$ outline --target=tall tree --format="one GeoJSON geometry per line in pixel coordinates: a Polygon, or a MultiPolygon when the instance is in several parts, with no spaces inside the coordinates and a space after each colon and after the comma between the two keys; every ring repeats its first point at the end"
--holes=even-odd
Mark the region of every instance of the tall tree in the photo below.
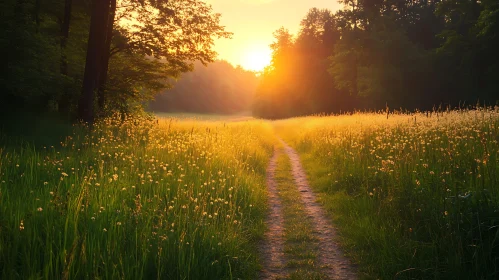
{"type": "MultiPolygon", "coordinates": [[[[60,65],[60,72],[63,77],[67,77],[68,75],[67,44],[69,37],[71,18],[73,0],[64,0],[64,12],[61,20],[60,43],[61,58],[60,65]]],[[[67,86],[67,82],[63,82],[63,89],[59,103],[59,111],[60,111],[66,114],[70,112],[70,98],[69,87],[67,86]]]]}
{"type": "Polygon", "coordinates": [[[102,62],[105,51],[105,43],[107,32],[108,19],[110,15],[110,0],[95,0],[92,2],[91,15],[91,19],[89,36],[84,76],[83,81],[82,92],[78,106],[78,114],[80,119],[91,124],[94,120],[94,94],[98,86],[98,82],[102,69],[103,64],[102,62]]]}
{"type": "Polygon", "coordinates": [[[114,25],[117,6],[116,0],[110,0],[110,12],[107,21],[106,32],[106,36],[102,58],[101,57],[102,63],[101,67],[102,69],[99,74],[98,87],[98,106],[99,110],[103,111],[105,103],[105,88],[107,80],[109,67],[109,63],[111,55],[110,53],[113,36],[114,25]]]}
{"type": "MultiPolygon", "coordinates": [[[[220,14],[213,13],[210,6],[199,0],[172,0],[168,1],[126,0],[121,1],[120,7],[116,7],[116,2],[106,0],[105,15],[98,14],[97,18],[101,29],[95,36],[99,41],[93,43],[92,48],[100,48],[92,55],[87,57],[87,65],[95,67],[96,72],[91,72],[83,83],[84,90],[79,104],[80,118],[91,123],[93,116],[93,109],[94,91],[99,90],[99,107],[104,108],[106,101],[106,90],[107,78],[110,62],[114,56],[128,57],[141,56],[146,64],[153,59],[164,61],[164,69],[154,68],[161,72],[168,72],[174,75],[192,70],[192,62],[198,60],[204,63],[212,62],[216,54],[212,49],[214,37],[230,37],[230,33],[224,31],[224,27],[220,25],[220,14]],[[98,63],[88,61],[90,59],[98,59],[98,63]]],[[[92,34],[89,38],[89,48],[91,48],[91,42],[92,34]]],[[[145,96],[140,94],[133,94],[133,96],[140,97],[145,96]]],[[[132,88],[131,92],[141,91],[132,88]]],[[[124,77],[128,79],[135,79],[132,77],[124,77]]]]}

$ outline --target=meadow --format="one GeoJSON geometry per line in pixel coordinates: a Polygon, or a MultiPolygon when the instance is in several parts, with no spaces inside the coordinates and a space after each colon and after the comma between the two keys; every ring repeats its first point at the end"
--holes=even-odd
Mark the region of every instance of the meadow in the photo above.
{"type": "MultiPolygon", "coordinates": [[[[73,126],[71,134],[58,144],[36,147],[25,142],[21,147],[0,147],[0,279],[257,279],[262,262],[257,249],[264,237],[267,209],[266,168],[280,137],[299,152],[311,185],[337,228],[343,250],[357,265],[362,279],[497,279],[499,272],[499,171],[498,167],[499,113],[494,108],[434,113],[359,113],[346,115],[305,117],[275,121],[223,118],[199,118],[191,116],[156,118],[146,116],[123,119],[115,117],[99,121],[92,129],[82,126],[73,126]]],[[[292,184],[288,161],[280,158],[278,169],[279,188],[285,208],[286,250],[304,254],[308,252],[292,248],[314,248],[293,242],[294,234],[307,233],[300,220],[301,206],[295,203],[298,192],[289,189],[292,184]],[[293,226],[303,226],[302,231],[293,231],[293,226]]]]}
{"type": "Polygon", "coordinates": [[[255,244],[264,233],[263,220],[266,198],[264,181],[266,165],[271,154],[274,140],[270,124],[260,121],[240,123],[200,122],[170,118],[160,120],[145,117],[128,119],[110,118],[97,123],[91,131],[84,127],[75,127],[73,134],[56,145],[37,148],[28,145],[15,149],[0,149],[0,279],[155,279],[203,279],[254,278],[258,267],[258,258],[255,244]]]}
{"type": "Polygon", "coordinates": [[[300,152],[312,186],[320,195],[321,202],[330,213],[341,234],[341,242],[346,251],[360,266],[360,273],[368,279],[497,279],[499,275],[499,173],[498,167],[499,113],[491,108],[477,110],[406,114],[369,113],[327,117],[312,117],[291,119],[276,122],[276,131],[300,152]]]}

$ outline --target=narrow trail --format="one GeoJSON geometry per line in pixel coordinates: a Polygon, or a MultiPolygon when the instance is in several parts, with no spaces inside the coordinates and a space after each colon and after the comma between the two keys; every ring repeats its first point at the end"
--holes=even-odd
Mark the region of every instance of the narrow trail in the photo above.
{"type": "Polygon", "coordinates": [[[261,248],[261,252],[264,267],[260,275],[260,279],[284,279],[290,274],[290,269],[286,267],[286,257],[284,251],[285,242],[284,237],[284,222],[282,206],[277,189],[277,183],[275,180],[275,174],[277,166],[277,159],[284,150],[291,163],[292,173],[296,187],[301,195],[301,200],[308,218],[312,221],[313,227],[313,236],[317,239],[319,243],[317,255],[317,261],[323,273],[331,279],[357,279],[354,266],[351,263],[343,254],[335,240],[336,236],[336,232],[325,212],[317,201],[316,195],[312,191],[310,187],[299,157],[296,151],[280,139],[283,148],[276,148],[267,170],[267,185],[269,193],[269,204],[270,212],[266,222],[268,229],[265,237],[265,241],[261,248]]]}
{"type": "Polygon", "coordinates": [[[267,226],[268,230],[265,235],[265,240],[260,249],[260,253],[263,259],[264,268],[261,272],[259,279],[266,279],[270,280],[275,279],[282,279],[288,274],[285,268],[284,247],[284,226],[283,228],[284,223],[281,203],[277,189],[277,184],[275,180],[275,174],[277,166],[277,160],[282,151],[278,149],[276,149],[267,169],[267,176],[266,181],[269,194],[268,205],[269,203],[269,214],[265,223],[267,226]]]}
{"type": "Polygon", "coordinates": [[[292,171],[296,185],[301,194],[303,203],[310,219],[312,219],[314,226],[314,234],[319,241],[319,247],[318,258],[319,264],[323,267],[324,273],[333,279],[358,279],[354,267],[348,259],[344,257],[343,253],[335,241],[336,237],[336,232],[331,223],[324,210],[318,202],[316,197],[309,185],[306,174],[302,166],[299,156],[295,150],[281,140],[283,146],[286,153],[290,159],[292,167],[292,171]]]}

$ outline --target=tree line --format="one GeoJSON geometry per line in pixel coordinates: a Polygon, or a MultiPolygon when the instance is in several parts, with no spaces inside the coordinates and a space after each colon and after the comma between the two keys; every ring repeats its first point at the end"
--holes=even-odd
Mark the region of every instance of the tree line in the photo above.
{"type": "Polygon", "coordinates": [[[251,111],[253,99],[259,80],[255,73],[244,69],[241,67],[235,67],[226,61],[218,60],[205,67],[199,62],[195,63],[195,71],[184,74],[176,81],[171,82],[173,87],[162,91],[149,103],[148,109],[157,112],[184,112],[218,114],[232,114],[251,111]]]}
{"type": "Polygon", "coordinates": [[[299,33],[295,37],[284,27],[274,33],[275,41],[271,46],[273,53],[271,65],[265,69],[256,94],[253,111],[257,117],[278,118],[317,113],[336,113],[358,110],[375,110],[389,108],[430,110],[436,107],[463,107],[478,103],[494,106],[499,98],[499,1],[492,0],[342,0],[344,8],[334,13],[325,9],[311,9],[302,20],[299,33]]]}
{"type": "Polygon", "coordinates": [[[4,118],[8,117],[10,112],[22,110],[43,112],[55,111],[71,119],[79,119],[91,123],[96,117],[104,116],[116,111],[130,112],[149,100],[159,91],[170,86],[169,80],[193,69],[195,60],[205,64],[213,61],[217,54],[212,49],[214,38],[232,36],[220,24],[220,14],[214,13],[211,6],[199,0],[50,0],[5,0],[0,3],[2,14],[0,18],[0,49],[4,55],[4,74],[0,76],[0,88],[2,96],[0,108],[4,118]]]}

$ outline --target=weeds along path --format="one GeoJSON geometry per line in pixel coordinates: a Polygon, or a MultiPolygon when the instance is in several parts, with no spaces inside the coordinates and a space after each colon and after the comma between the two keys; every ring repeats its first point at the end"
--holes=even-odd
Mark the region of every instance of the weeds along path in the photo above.
{"type": "Polygon", "coordinates": [[[278,192],[275,176],[279,155],[283,152],[279,149],[275,149],[274,154],[267,169],[267,176],[266,180],[269,196],[268,200],[269,208],[269,214],[265,222],[268,230],[265,235],[265,240],[260,249],[260,253],[262,257],[264,267],[260,275],[260,279],[283,279],[287,273],[285,268],[283,228],[284,223],[282,211],[282,204],[278,192]]]}
{"type": "Polygon", "coordinates": [[[291,166],[291,172],[294,179],[294,185],[298,190],[300,197],[300,203],[303,207],[304,213],[307,217],[312,227],[311,234],[313,240],[317,240],[316,264],[320,269],[321,274],[326,276],[331,279],[357,279],[354,267],[347,258],[345,258],[338,245],[335,243],[336,233],[327,216],[310,187],[299,157],[296,151],[280,139],[283,149],[276,149],[268,170],[268,185],[270,196],[269,200],[270,206],[270,214],[268,218],[268,223],[269,229],[267,233],[266,246],[271,246],[263,251],[264,258],[270,262],[265,264],[265,269],[261,279],[271,279],[282,278],[288,271],[282,265],[285,261],[286,257],[283,253],[283,248],[285,241],[282,236],[284,231],[282,227],[285,217],[282,216],[282,208],[276,181],[275,176],[279,154],[283,150],[289,159],[291,166]],[[277,267],[281,268],[276,270],[277,267]]]}

